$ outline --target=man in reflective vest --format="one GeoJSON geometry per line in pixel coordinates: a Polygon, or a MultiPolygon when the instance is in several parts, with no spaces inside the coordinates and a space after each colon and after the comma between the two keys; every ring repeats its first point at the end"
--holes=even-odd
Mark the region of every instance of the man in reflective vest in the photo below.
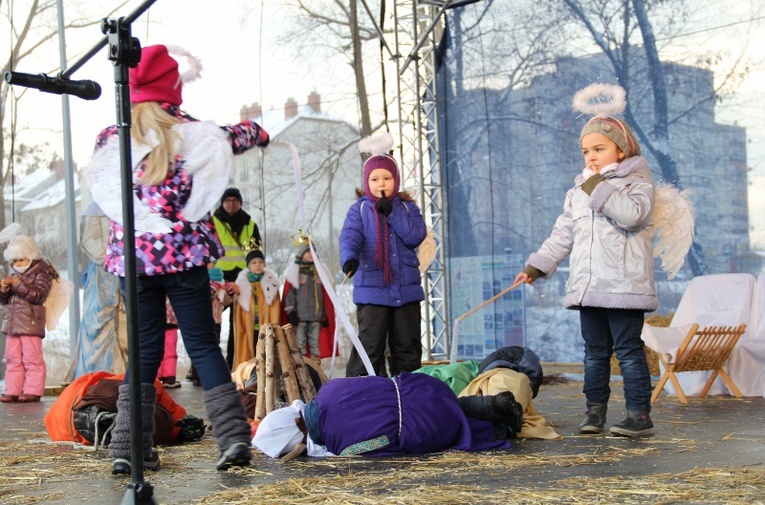
{"type": "MultiPolygon", "coordinates": [[[[246,267],[245,260],[247,252],[255,246],[262,247],[261,238],[258,227],[249,214],[242,209],[242,197],[239,189],[233,187],[226,189],[221,199],[220,207],[214,212],[213,219],[219,239],[225,251],[225,255],[217,261],[216,266],[223,270],[224,280],[231,282],[235,281],[238,273],[246,267]]],[[[233,310],[228,308],[229,316],[229,336],[227,352],[227,362],[231,368],[233,357],[233,310]]]]}

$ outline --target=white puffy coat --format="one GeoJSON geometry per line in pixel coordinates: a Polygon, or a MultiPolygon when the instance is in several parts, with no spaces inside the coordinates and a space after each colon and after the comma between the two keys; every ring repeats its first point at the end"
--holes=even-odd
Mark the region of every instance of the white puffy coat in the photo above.
{"type": "Polygon", "coordinates": [[[526,264],[544,272],[543,278],[551,277],[560,263],[570,254],[570,272],[564,304],[565,308],[590,307],[655,310],[658,304],[654,283],[653,239],[654,235],[654,181],[646,159],[640,155],[624,160],[614,169],[603,174],[603,179],[589,195],[581,189],[585,177],[577,176],[574,187],[567,192],[563,212],[558,218],[550,235],[536,253],[531,254],[526,264]]]}

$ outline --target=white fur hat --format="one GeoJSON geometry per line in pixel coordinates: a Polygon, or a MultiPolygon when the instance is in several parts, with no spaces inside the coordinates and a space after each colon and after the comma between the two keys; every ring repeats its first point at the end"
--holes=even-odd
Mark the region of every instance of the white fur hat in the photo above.
{"type": "Polygon", "coordinates": [[[4,258],[9,262],[14,260],[21,259],[37,260],[42,258],[41,252],[33,238],[28,236],[20,235],[10,241],[4,253],[4,258]]]}

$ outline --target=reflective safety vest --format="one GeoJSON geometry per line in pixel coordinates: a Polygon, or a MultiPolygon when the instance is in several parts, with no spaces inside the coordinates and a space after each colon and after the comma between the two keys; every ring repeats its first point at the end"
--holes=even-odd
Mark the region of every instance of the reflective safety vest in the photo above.
{"type": "Polygon", "coordinates": [[[238,238],[239,242],[231,235],[229,225],[222,222],[215,215],[213,218],[214,222],[219,239],[225,251],[225,255],[217,261],[216,266],[220,268],[225,272],[234,270],[236,268],[245,269],[246,253],[241,246],[249,246],[254,229],[255,224],[252,219],[244,226],[238,238]]]}

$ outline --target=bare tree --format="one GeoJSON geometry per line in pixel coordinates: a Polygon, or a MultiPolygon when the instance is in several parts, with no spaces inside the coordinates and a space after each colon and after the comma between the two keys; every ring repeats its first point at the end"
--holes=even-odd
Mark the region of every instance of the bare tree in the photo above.
{"type": "MultiPolygon", "coordinates": [[[[43,51],[50,51],[52,55],[56,55],[58,27],[56,19],[57,7],[57,0],[33,0],[29,2],[4,2],[0,1],[0,8],[2,15],[0,22],[4,25],[0,31],[9,35],[5,40],[11,41],[7,59],[3,61],[0,75],[17,69],[20,62],[43,51]]],[[[23,112],[23,98],[26,93],[26,88],[10,86],[4,79],[0,81],[0,210],[0,230],[6,226],[4,190],[9,178],[15,159],[8,154],[23,148],[15,140],[23,127],[18,121],[19,112],[23,112]]],[[[110,16],[128,2],[126,0],[117,2],[113,1],[109,2],[111,10],[105,13],[100,10],[89,15],[78,11],[74,18],[65,23],[65,30],[71,30],[98,26],[104,16],[110,16]]],[[[97,4],[98,10],[105,7],[101,4],[97,4]]]]}
{"type": "MultiPolygon", "coordinates": [[[[0,0],[0,33],[7,34],[3,41],[10,41],[8,56],[0,69],[0,75],[4,76],[5,72],[15,70],[21,61],[44,50],[49,50],[55,55],[58,30],[56,15],[57,0],[33,0],[29,2],[4,2],[0,0]]],[[[26,88],[14,88],[3,79],[0,82],[0,230],[6,226],[4,189],[9,182],[14,164],[18,164],[21,173],[33,170],[41,165],[47,168],[50,162],[56,159],[55,148],[52,155],[46,146],[31,146],[17,143],[18,134],[24,129],[19,120],[19,111],[23,111],[23,98],[26,93],[26,88]]],[[[100,16],[80,14],[64,24],[66,30],[98,26],[105,12],[99,11],[100,16]]],[[[114,8],[105,15],[109,16],[127,3],[127,1],[111,2],[114,8]]],[[[5,360],[0,362],[0,378],[5,378],[5,360]]],[[[0,339],[0,353],[5,354],[5,339],[0,339]]],[[[103,9],[103,5],[99,3],[96,8],[103,9]]],[[[4,245],[0,245],[0,250],[4,249],[4,245]]]]}
{"type": "Polygon", "coordinates": [[[519,249],[529,246],[527,238],[511,227],[496,227],[496,221],[482,213],[489,212],[506,215],[519,212],[508,209],[511,200],[519,209],[524,201],[526,210],[532,208],[529,195],[525,189],[514,184],[491,184],[491,166],[502,168],[515,151],[513,136],[500,134],[498,129],[509,122],[528,123],[530,118],[514,112],[512,105],[515,90],[529,84],[537,76],[549,70],[555,49],[560,46],[558,26],[560,21],[558,12],[550,11],[544,16],[539,16],[528,6],[489,1],[478,5],[474,10],[455,8],[449,19],[451,38],[450,66],[454,71],[440,77],[446,82],[441,103],[460,101],[460,106],[449,110],[444,122],[449,137],[460,140],[444,146],[442,155],[447,164],[447,184],[451,200],[467,206],[468,212],[449,212],[450,252],[457,257],[485,254],[485,247],[504,247],[512,243],[519,249]],[[501,239],[493,234],[499,228],[509,238],[501,239]],[[484,153],[486,160],[475,160],[476,153],[484,153]],[[476,240],[477,236],[492,236],[491,240],[476,240]]]}
{"type": "MultiPolygon", "coordinates": [[[[630,72],[630,60],[640,56],[631,54],[641,50],[633,42],[638,30],[642,36],[642,51],[647,62],[653,98],[653,123],[650,128],[645,128],[637,119],[629,99],[625,114],[625,118],[633,128],[644,146],[657,160],[664,179],[673,182],[678,188],[682,189],[677,170],[676,162],[669,148],[669,120],[666,86],[662,64],[657,48],[653,25],[649,17],[649,11],[652,6],[661,2],[646,2],[642,0],[601,0],[588,4],[587,9],[577,0],[563,0],[578,21],[585,27],[594,41],[612,64],[617,79],[630,95],[632,80],[630,72]]],[[[698,236],[694,236],[693,246],[689,254],[689,262],[693,275],[702,275],[709,272],[698,236]]],[[[682,9],[685,1],[678,0],[674,3],[676,9],[682,9]]],[[[710,96],[708,100],[714,100],[714,96],[710,96]]]]}
{"type": "Polygon", "coordinates": [[[340,56],[347,62],[352,72],[355,89],[362,136],[369,136],[377,127],[373,125],[367,82],[368,76],[365,70],[365,57],[364,50],[365,43],[379,39],[373,23],[365,9],[360,10],[358,0],[294,0],[293,6],[297,23],[283,35],[283,41],[293,46],[299,54],[322,54],[334,57],[340,56]]]}

